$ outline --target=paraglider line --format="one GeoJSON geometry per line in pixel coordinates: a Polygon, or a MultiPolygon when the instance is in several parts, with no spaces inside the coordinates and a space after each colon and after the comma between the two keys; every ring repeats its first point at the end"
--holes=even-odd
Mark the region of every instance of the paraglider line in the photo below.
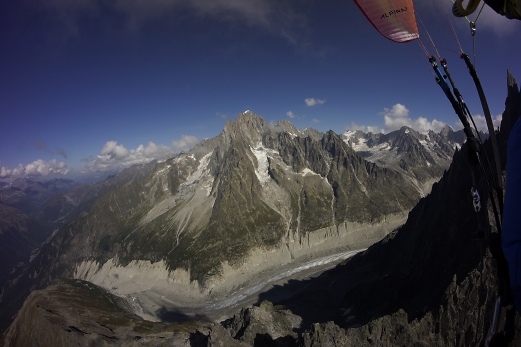
{"type": "MultiPolygon", "coordinates": [[[[469,117],[471,121],[481,147],[483,148],[483,152],[488,169],[490,177],[491,177],[494,184],[495,185],[497,185],[496,177],[495,176],[487,153],[484,148],[483,142],[480,135],[474,120],[467,105],[466,105],[463,101],[462,106],[469,117]]],[[[491,193],[492,189],[487,178],[488,177],[485,173],[485,177],[487,181],[487,185],[491,193]]],[[[480,161],[480,165],[482,165],[481,163],[480,161]]],[[[483,171],[485,172],[484,168],[483,171]]]]}
{"type": "MultiPolygon", "coordinates": [[[[494,191],[488,179],[488,176],[482,161],[480,159],[481,152],[483,152],[487,166],[493,180],[494,187],[498,187],[489,159],[471,113],[463,99],[462,95],[456,87],[449,72],[447,63],[445,59],[440,61],[446,75],[450,82],[459,105],[459,110],[461,110],[461,114],[455,109],[459,116],[461,121],[462,121],[469,144],[477,141],[477,148],[475,148],[476,154],[475,158],[480,167],[486,183],[491,198],[491,202],[498,231],[501,232],[501,219],[499,215],[494,194],[494,191]],[[470,118],[474,126],[477,135],[477,139],[473,133],[467,118],[470,118]],[[482,151],[478,149],[482,147],[482,151]]],[[[499,210],[502,210],[501,198],[501,193],[496,189],[498,200],[499,210]]],[[[494,131],[493,128],[488,132],[491,139],[495,137],[495,135],[490,133],[494,131]]]]}
{"type": "Polygon", "coordinates": [[[429,56],[429,55],[428,51],[425,46],[425,45],[421,39],[419,38],[418,37],[417,42],[418,44],[428,58],[429,56]]]}
{"type": "MultiPolygon", "coordinates": [[[[425,60],[421,59],[417,52],[415,51],[410,47],[409,48],[415,55],[420,61],[422,64],[432,76],[436,78],[436,76],[434,73],[424,61],[425,60]]],[[[419,45],[423,50],[427,57],[429,57],[429,56],[428,52],[422,42],[420,45],[420,40],[418,40],[418,43],[419,45]]]]}
{"type": "Polygon", "coordinates": [[[473,40],[473,52],[474,66],[476,66],[476,46],[475,39],[476,27],[476,23],[481,14],[483,9],[485,5],[485,3],[483,3],[479,12],[477,16],[474,21],[470,22],[471,27],[471,31],[473,40]]]}
{"type": "Polygon", "coordinates": [[[460,42],[454,27],[446,9],[447,8],[443,8],[444,10],[445,16],[443,16],[443,14],[438,5],[437,1],[433,0],[434,3],[437,9],[441,16],[442,17],[444,18],[445,22],[449,24],[450,28],[451,28],[452,34],[460,50],[460,52],[463,52],[463,50],[460,42]]]}
{"type": "Polygon", "coordinates": [[[452,52],[458,54],[458,55],[462,53],[461,51],[456,51],[456,50],[444,47],[438,46],[439,49],[441,49],[452,52]]]}
{"type": "Polygon", "coordinates": [[[476,23],[485,5],[485,2],[483,2],[482,6],[475,20],[474,19],[474,23],[476,23]]]}
{"type": "Polygon", "coordinates": [[[441,59],[440,55],[434,42],[429,32],[421,19],[421,17],[417,14],[418,19],[420,22],[426,33],[427,37],[428,37],[431,44],[436,53],[437,57],[441,59]]]}

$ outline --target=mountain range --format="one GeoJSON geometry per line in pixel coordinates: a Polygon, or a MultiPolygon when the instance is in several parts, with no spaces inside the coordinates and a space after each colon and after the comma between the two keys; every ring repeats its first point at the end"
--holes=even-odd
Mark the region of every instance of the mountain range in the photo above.
{"type": "MultiPolygon", "coordinates": [[[[426,133],[420,133],[404,125],[401,129],[386,134],[380,133],[365,133],[359,130],[349,130],[342,135],[345,142],[353,148],[363,158],[384,168],[389,168],[400,173],[412,183],[417,186],[422,195],[430,190],[431,185],[440,178],[444,171],[448,169],[455,151],[461,147],[465,140],[464,130],[455,131],[446,124],[438,134],[431,130],[426,133]]],[[[482,138],[486,138],[485,134],[480,133],[482,138]]]]}
{"type": "MultiPolygon", "coordinates": [[[[349,132],[339,135],[331,131],[324,134],[310,129],[298,130],[287,120],[272,124],[248,110],[226,124],[221,134],[196,145],[192,150],[163,161],[134,166],[85,189],[91,193],[76,201],[75,218],[63,208],[53,218],[67,220],[4,287],[0,312],[5,323],[28,298],[3,338],[6,345],[23,345],[41,335],[43,345],[57,343],[141,345],[153,344],[206,345],[325,345],[328,338],[338,341],[349,338],[363,345],[379,339],[404,344],[421,341],[422,334],[433,333],[433,342],[448,329],[442,321],[438,303],[450,290],[460,296],[464,281],[468,289],[478,291],[473,269],[480,265],[480,253],[475,250],[452,254],[464,244],[476,219],[470,205],[460,209],[470,196],[463,186],[465,161],[462,134],[445,127],[441,133],[421,134],[407,127],[388,134],[349,132]],[[192,313],[203,307],[215,306],[265,275],[273,276],[281,268],[330,254],[362,250],[383,239],[378,243],[316,279],[283,285],[259,298],[277,297],[276,291],[296,286],[295,295],[275,307],[269,301],[236,312],[234,318],[220,323],[207,322],[211,317],[192,313]],[[414,324],[425,324],[425,331],[414,332],[414,324]],[[444,174],[428,196],[432,184],[444,174]],[[383,296],[382,288],[390,288],[383,296]]],[[[490,260],[482,265],[483,285],[492,286],[490,260]]],[[[479,300],[477,308],[489,312],[493,300],[469,295],[469,300],[479,300]]],[[[465,334],[483,336],[488,317],[465,334]]],[[[453,303],[464,298],[450,298],[442,303],[459,312],[450,315],[455,321],[462,313],[453,303]]],[[[464,326],[451,329],[462,346],[470,337],[461,338],[464,326]]],[[[509,98],[519,98],[519,92],[509,79],[509,98]]],[[[514,99],[509,109],[509,120],[519,116],[514,99]]],[[[62,201],[75,201],[67,191],[62,201]]]]}

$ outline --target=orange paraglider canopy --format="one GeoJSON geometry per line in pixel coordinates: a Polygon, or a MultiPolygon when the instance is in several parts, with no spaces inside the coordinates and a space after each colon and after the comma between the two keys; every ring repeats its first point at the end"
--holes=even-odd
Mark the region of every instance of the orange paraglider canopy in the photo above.
{"type": "Polygon", "coordinates": [[[382,35],[391,40],[399,43],[406,42],[417,39],[419,37],[412,0],[381,0],[377,1],[371,0],[353,0],[355,2],[367,18],[382,35]]]}

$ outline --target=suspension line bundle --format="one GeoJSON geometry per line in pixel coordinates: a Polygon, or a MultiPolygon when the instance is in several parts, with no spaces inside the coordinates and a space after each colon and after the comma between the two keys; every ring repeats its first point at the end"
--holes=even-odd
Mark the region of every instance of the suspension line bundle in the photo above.
{"type": "MultiPolygon", "coordinates": [[[[421,20],[422,25],[443,69],[442,74],[434,57],[427,55],[436,75],[436,81],[448,99],[461,122],[467,138],[467,147],[470,166],[478,167],[486,185],[492,206],[497,233],[489,233],[489,247],[497,265],[498,291],[493,319],[486,341],[486,347],[505,346],[514,338],[515,333],[514,329],[515,311],[512,301],[510,290],[508,272],[508,266],[501,247],[501,216],[503,208],[503,183],[499,151],[496,135],[486,96],[475,68],[469,57],[463,50],[448,14],[442,16],[450,26],[454,38],[460,50],[460,56],[464,61],[476,87],[486,120],[492,151],[492,165],[489,159],[470,111],[463,99],[449,72],[447,61],[441,57],[431,36],[421,20]],[[476,138],[469,123],[469,118],[473,125],[477,136],[476,138]]],[[[472,179],[471,194],[473,204],[476,214],[480,214],[481,206],[480,198],[475,181],[475,175],[471,167],[471,175],[472,179]]],[[[481,10],[474,21],[469,21],[471,28],[475,58],[475,44],[476,22],[481,10]]],[[[484,233],[479,229],[474,235],[483,237],[484,233]]],[[[424,42],[418,41],[424,51],[426,50],[424,42]]],[[[480,228],[478,216],[478,229],[480,228]]],[[[474,6],[470,2],[468,6],[474,6]]],[[[478,0],[475,5],[479,4],[478,0]]]]}
{"type": "MultiPolygon", "coordinates": [[[[471,170],[472,183],[470,189],[473,207],[478,218],[478,230],[479,228],[479,213],[481,213],[481,199],[476,184],[474,169],[481,175],[486,186],[492,207],[497,232],[493,233],[490,228],[488,241],[491,252],[497,262],[498,290],[495,313],[486,343],[487,346],[495,346],[500,341],[511,341],[514,336],[513,327],[515,312],[512,302],[508,280],[508,269],[501,245],[501,218],[503,207],[503,182],[499,150],[492,118],[483,89],[475,68],[467,54],[463,50],[455,29],[446,10],[442,10],[437,2],[442,0],[431,0],[441,16],[447,25],[460,51],[455,51],[463,59],[476,87],[484,113],[489,134],[489,138],[492,149],[492,160],[489,159],[470,111],[449,72],[447,61],[440,54],[437,46],[417,12],[415,13],[412,0],[354,0],[359,7],[376,29],[387,38],[393,41],[401,43],[412,41],[416,41],[428,60],[433,70],[436,82],[441,88],[461,122],[467,139],[467,152],[471,170]],[[419,36],[416,19],[420,23],[428,40],[427,46],[419,36]],[[429,55],[428,44],[434,50],[435,57],[429,55]],[[501,322],[502,312],[505,312],[506,320],[501,322]],[[504,327],[503,331],[499,331],[499,327],[504,327]],[[470,127],[472,123],[476,132],[470,127]]],[[[463,8],[460,0],[456,0],[454,7],[460,16],[464,16],[475,11],[479,4],[479,0],[470,0],[467,8],[463,8]]],[[[475,42],[476,30],[476,22],[483,9],[483,5],[474,21],[469,20],[474,51],[474,63],[476,60],[475,42]]],[[[481,229],[475,234],[481,236],[485,234],[481,229]]]]}

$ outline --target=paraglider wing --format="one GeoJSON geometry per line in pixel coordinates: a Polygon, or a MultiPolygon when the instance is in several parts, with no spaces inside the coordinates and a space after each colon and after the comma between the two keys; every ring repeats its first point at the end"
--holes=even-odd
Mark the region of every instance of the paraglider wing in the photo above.
{"type": "Polygon", "coordinates": [[[417,39],[419,37],[412,0],[353,0],[355,2],[367,18],[380,33],[387,38],[393,41],[401,43],[417,39]]]}

